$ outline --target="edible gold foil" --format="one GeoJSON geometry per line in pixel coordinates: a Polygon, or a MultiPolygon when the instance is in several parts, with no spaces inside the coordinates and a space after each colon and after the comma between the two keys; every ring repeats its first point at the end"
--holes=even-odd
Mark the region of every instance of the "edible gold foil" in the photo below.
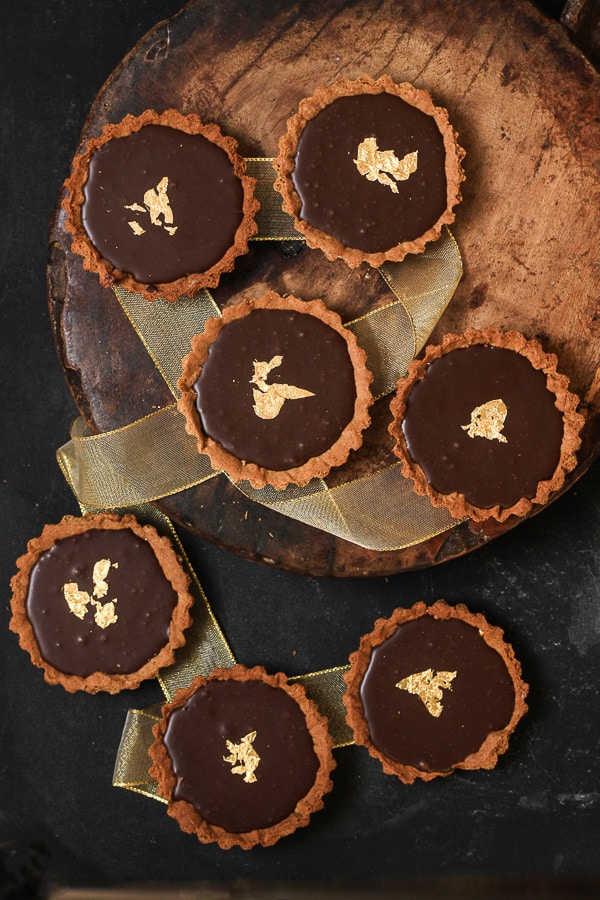
{"type": "Polygon", "coordinates": [[[438,718],[443,710],[443,691],[451,688],[451,684],[456,676],[457,671],[443,671],[435,672],[430,668],[421,672],[412,674],[397,683],[396,687],[420,698],[429,713],[434,717],[438,718]]]}
{"type": "Polygon", "coordinates": [[[485,403],[472,410],[469,424],[460,427],[467,432],[469,438],[482,437],[489,440],[497,440],[502,443],[507,443],[507,439],[502,433],[507,412],[507,407],[502,399],[496,399],[485,403]]]}
{"type": "Polygon", "coordinates": [[[232,766],[231,770],[232,774],[243,775],[243,780],[247,783],[254,783],[258,780],[255,772],[260,762],[260,757],[253,745],[257,732],[253,731],[243,737],[238,744],[226,739],[226,746],[230,756],[224,756],[223,760],[232,766]]]}
{"type": "Polygon", "coordinates": [[[377,182],[390,188],[394,194],[399,192],[395,182],[407,180],[417,169],[418,163],[418,151],[407,153],[402,159],[398,159],[393,150],[380,151],[374,137],[368,137],[358,145],[357,158],[353,160],[360,174],[370,181],[377,182]]]}

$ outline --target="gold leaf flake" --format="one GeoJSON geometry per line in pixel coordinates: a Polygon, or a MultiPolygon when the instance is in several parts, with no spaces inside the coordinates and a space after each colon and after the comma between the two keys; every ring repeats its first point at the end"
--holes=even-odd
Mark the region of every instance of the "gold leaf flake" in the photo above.
{"type": "Polygon", "coordinates": [[[243,737],[237,745],[233,741],[226,740],[227,749],[231,755],[222,757],[224,761],[232,765],[231,773],[243,775],[245,783],[252,783],[258,781],[254,773],[260,762],[260,758],[253,745],[256,735],[256,731],[252,731],[243,737]]]}
{"type": "Polygon", "coordinates": [[[487,402],[475,408],[471,413],[471,420],[469,424],[460,427],[467,432],[469,437],[473,438],[477,436],[485,438],[489,440],[497,440],[503,443],[507,443],[506,437],[501,434],[506,416],[508,411],[506,406],[502,399],[495,399],[487,402]]]}
{"type": "Polygon", "coordinates": [[[156,188],[152,188],[145,192],[144,197],[144,204],[148,210],[152,224],[157,225],[173,225],[173,214],[167,193],[168,183],[168,177],[166,176],[161,179],[156,188]],[[162,216],[163,222],[160,221],[162,216]]]}
{"type": "MultiPolygon", "coordinates": [[[[144,193],[143,206],[138,203],[126,204],[123,208],[149,215],[151,224],[164,228],[172,237],[178,229],[173,223],[174,218],[167,192],[169,178],[166,176],[161,179],[156,188],[151,188],[144,193]]],[[[145,233],[145,229],[136,221],[127,222],[134,233],[139,236],[145,233]]]]}
{"type": "Polygon", "coordinates": [[[421,672],[410,675],[396,684],[397,687],[411,694],[419,696],[430,714],[435,717],[440,717],[443,707],[441,702],[444,689],[451,689],[451,683],[456,676],[457,672],[441,671],[436,673],[430,668],[421,672]]]}
{"type": "Polygon", "coordinates": [[[70,612],[82,620],[87,612],[87,606],[91,599],[89,594],[84,591],[80,591],[77,583],[70,582],[63,585],[63,593],[69,608],[70,612]]]}
{"type": "Polygon", "coordinates": [[[104,597],[108,592],[108,584],[106,580],[110,569],[111,563],[110,559],[101,559],[96,562],[93,568],[93,580],[94,586],[93,595],[98,598],[104,597]]]}
{"type": "Polygon", "coordinates": [[[115,611],[114,603],[118,601],[114,600],[103,604],[97,601],[93,601],[96,607],[96,611],[94,615],[95,622],[100,628],[104,629],[110,625],[116,623],[118,617],[115,611]]]}
{"type": "Polygon", "coordinates": [[[314,396],[313,392],[292,385],[276,383],[267,384],[266,379],[272,369],[280,366],[283,360],[283,356],[277,355],[269,361],[254,361],[254,374],[250,382],[257,385],[257,389],[253,389],[253,397],[254,401],[253,410],[258,417],[264,419],[272,419],[277,417],[285,401],[289,399],[299,399],[314,396]]]}
{"type": "Polygon", "coordinates": [[[395,181],[406,181],[417,169],[418,159],[418,151],[407,153],[402,159],[398,159],[393,150],[379,151],[375,137],[368,137],[358,145],[357,158],[353,160],[360,174],[366,177],[368,181],[378,182],[389,187],[395,193],[399,193],[395,181]]]}
{"type": "Polygon", "coordinates": [[[253,364],[254,368],[254,374],[250,382],[258,385],[262,391],[266,390],[266,380],[271,370],[281,365],[283,361],[283,356],[279,355],[275,355],[269,362],[264,362],[255,360],[253,364]]]}
{"type": "MultiPolygon", "coordinates": [[[[98,599],[94,599],[85,591],[80,591],[78,583],[70,582],[63,585],[63,592],[71,613],[82,619],[86,616],[90,602],[95,608],[94,619],[97,625],[103,629],[116,622],[118,617],[115,612],[116,598],[104,604],[100,603],[98,599]]],[[[107,579],[111,566],[117,568],[119,563],[111,563],[111,559],[100,559],[93,565],[92,578],[94,584],[93,597],[101,598],[107,595],[109,587],[107,579]]]]}
{"type": "Polygon", "coordinates": [[[136,236],[139,236],[145,233],[145,229],[135,221],[129,221],[128,224],[136,236]]]}

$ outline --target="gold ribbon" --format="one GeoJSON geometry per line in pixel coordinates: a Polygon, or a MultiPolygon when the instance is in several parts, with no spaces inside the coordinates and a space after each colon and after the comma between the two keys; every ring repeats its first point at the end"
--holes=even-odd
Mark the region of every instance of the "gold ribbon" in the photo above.
{"type": "MultiPolygon", "coordinates": [[[[70,441],[57,451],[58,462],[77,497],[85,506],[97,508],[126,507],[155,500],[185,490],[221,474],[212,469],[207,457],[198,454],[195,441],[185,431],[184,422],[174,403],[131,424],[94,436],[80,419],[75,422],[70,441]]],[[[332,488],[318,478],[305,488],[290,487],[280,493],[268,488],[253,490],[246,482],[236,485],[247,497],[276,511],[372,550],[383,551],[403,549],[451,528],[455,522],[445,510],[433,508],[427,499],[415,494],[410,483],[402,476],[399,465],[394,463],[378,471],[332,488]]],[[[416,353],[421,349],[453,294],[462,273],[460,252],[448,228],[424,253],[398,263],[387,263],[378,270],[397,299],[347,324],[367,354],[368,365],[374,376],[372,390],[377,399],[391,392],[416,353]]],[[[182,357],[189,352],[191,336],[202,331],[207,318],[221,315],[218,307],[207,289],[169,304],[160,298],[149,304],[141,295],[115,287],[115,295],[176,399],[182,357]]],[[[270,159],[248,159],[249,172],[257,179],[257,192],[261,203],[256,240],[300,240],[290,216],[283,212],[273,188],[274,174],[270,159]]]]}
{"type": "Polygon", "coordinates": [[[282,210],[281,197],[274,189],[275,171],[273,166],[274,158],[246,158],[247,174],[256,179],[255,196],[260,203],[260,207],[255,219],[259,230],[252,240],[267,241],[275,240],[282,241],[288,241],[292,240],[303,241],[304,237],[295,230],[293,217],[282,210]]]}

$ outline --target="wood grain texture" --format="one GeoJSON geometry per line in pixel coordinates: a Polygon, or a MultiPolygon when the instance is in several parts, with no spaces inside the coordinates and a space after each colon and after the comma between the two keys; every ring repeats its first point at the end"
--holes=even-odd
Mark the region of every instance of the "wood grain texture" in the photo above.
{"type": "MultiPolygon", "coordinates": [[[[496,326],[519,330],[559,356],[560,367],[582,399],[587,418],[578,468],[566,483],[567,490],[599,453],[600,264],[598,260],[600,191],[600,77],[559,24],[548,20],[525,0],[506,5],[502,0],[470,0],[467,5],[434,0],[427,3],[325,0],[293,3],[195,0],[170,21],[159,24],[125,58],[98,94],[82,133],[82,141],[127,114],[173,106],[219,124],[238,139],[243,155],[271,156],[296,104],[319,84],[343,77],[387,74],[429,90],[438,104],[446,106],[466,152],[463,198],[453,230],[463,254],[465,275],[431,339],[450,331],[496,326]]],[[[59,209],[52,224],[48,273],[50,311],[60,360],[78,408],[95,431],[115,428],[171,401],[171,396],[114,298],[72,255],[59,209]]],[[[160,502],[161,508],[177,522],[247,558],[307,574],[345,576],[386,574],[431,565],[470,551],[516,525],[515,520],[483,529],[461,524],[448,533],[407,550],[376,554],[252,504],[222,477],[160,502]]],[[[386,300],[387,295],[376,274],[365,268],[353,272],[295,244],[257,244],[213,294],[221,305],[266,286],[310,298],[319,295],[348,319],[386,300]]],[[[390,456],[387,402],[378,401],[364,449],[333,479],[369,470],[390,456]]]]}

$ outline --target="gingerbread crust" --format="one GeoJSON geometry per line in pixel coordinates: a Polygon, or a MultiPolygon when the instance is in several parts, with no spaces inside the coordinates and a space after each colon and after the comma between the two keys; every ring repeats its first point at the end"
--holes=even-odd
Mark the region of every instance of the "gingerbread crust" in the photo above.
{"type": "Polygon", "coordinates": [[[66,192],[62,205],[67,214],[65,228],[72,236],[72,250],[83,258],[84,269],[97,274],[103,287],[110,288],[117,283],[127,290],[139,293],[150,301],[160,297],[173,303],[182,295],[192,295],[202,287],[215,288],[222,273],[231,271],[238,256],[247,253],[249,238],[257,232],[257,225],[254,218],[260,206],[254,195],[255,179],[247,175],[245,160],[237,152],[237,140],[223,134],[217,124],[204,124],[197,114],[184,115],[172,108],[160,113],[148,109],[139,116],[128,115],[117,124],[106,125],[99,136],[88,141],[84,149],[73,161],[71,174],[65,181],[66,192]],[[235,235],[234,242],[221,259],[205,272],[189,273],[172,282],[149,285],[137,282],[132,275],[115,267],[99,253],[88,237],[82,222],[82,207],[89,163],[94,152],[112,139],[124,137],[150,124],[167,126],[191,134],[199,134],[224,150],[232,163],[235,175],[240,179],[243,191],[243,217],[235,235]]]}
{"type": "Polygon", "coordinates": [[[350,669],[343,675],[348,688],[343,698],[347,713],[347,722],[353,731],[355,743],[366,747],[370,755],[380,762],[386,774],[396,775],[403,783],[412,784],[417,780],[430,781],[437,777],[446,777],[457,769],[491,769],[495,767],[499,756],[508,750],[509,739],[519,721],[527,711],[526,698],[530,687],[521,679],[522,670],[511,645],[504,641],[502,629],[489,624],[482,614],[473,613],[463,604],[451,606],[441,599],[429,606],[423,601],[418,602],[408,609],[396,609],[390,618],[377,620],[371,633],[362,637],[358,649],[350,657],[350,669]],[[490,733],[477,751],[453,766],[450,770],[441,772],[425,771],[393,760],[373,745],[363,711],[360,695],[360,686],[369,665],[372,651],[390,637],[400,625],[428,614],[437,619],[457,618],[478,629],[484,641],[501,655],[512,680],[515,694],[515,705],[510,721],[503,730],[490,733]]]}
{"type": "Polygon", "coordinates": [[[447,334],[440,344],[428,346],[423,357],[410,363],[405,377],[398,382],[395,394],[390,404],[393,419],[388,430],[395,439],[394,454],[401,459],[403,474],[413,480],[415,492],[428,496],[434,506],[447,508],[455,519],[468,517],[478,522],[494,519],[500,523],[512,516],[526,516],[534,506],[546,504],[551,494],[563,485],[566,474],[576,467],[576,453],[581,443],[580,432],[584,422],[583,416],[577,412],[579,398],[568,390],[569,378],[557,372],[557,358],[555,354],[546,353],[537,341],[527,339],[519,332],[491,328],[480,331],[470,328],[462,334],[447,334]],[[559,462],[552,478],[540,482],[534,499],[522,498],[509,507],[503,508],[498,505],[488,508],[480,508],[472,505],[462,493],[441,494],[430,485],[421,467],[411,459],[403,434],[402,425],[409,396],[414,385],[425,376],[426,369],[432,361],[453,350],[467,347],[476,344],[484,344],[514,350],[529,360],[532,366],[545,373],[547,389],[556,396],[555,405],[563,414],[563,433],[559,462]]]}
{"type": "Polygon", "coordinates": [[[373,401],[370,389],[372,375],[366,367],[366,353],[359,347],[353,334],[344,326],[338,314],[327,308],[321,300],[303,301],[289,294],[284,298],[271,290],[259,299],[247,299],[238,304],[224,309],[221,317],[208,319],[203,333],[194,336],[191,341],[192,351],[182,361],[182,375],[178,382],[178,387],[182,393],[177,406],[186,418],[186,431],[197,439],[198,452],[208,455],[214,468],[227,474],[233,482],[247,480],[255,489],[269,485],[280,491],[290,484],[305,486],[313,478],[323,478],[332,468],[344,464],[351,450],[359,449],[362,443],[362,432],[370,425],[369,407],[373,401]],[[327,324],[344,338],[354,370],[356,394],[353,418],[333,445],[320,455],[295,468],[281,471],[267,469],[235,457],[203,432],[196,404],[194,385],[207,358],[210,346],[228,323],[247,316],[255,309],[287,309],[315,316],[327,324]]]}
{"type": "Polygon", "coordinates": [[[11,602],[12,617],[8,627],[18,635],[20,646],[29,653],[33,664],[43,669],[45,681],[51,684],[61,684],[70,694],[80,690],[93,694],[103,691],[114,694],[126,689],[136,689],[142,681],[155,678],[160,669],[173,663],[175,650],[185,644],[185,631],[191,624],[190,608],[195,600],[188,589],[190,581],[168,538],[160,536],[152,526],[140,524],[133,515],[128,514],[120,517],[111,513],[99,513],[80,517],[64,516],[59,523],[46,525],[40,536],[29,541],[26,553],[17,560],[18,571],[11,580],[12,597],[11,602]],[[135,672],[125,674],[96,672],[86,677],[66,674],[47,663],[43,658],[26,610],[30,574],[40,556],[60,539],[83,533],[93,527],[109,530],[128,529],[150,545],[167,579],[177,594],[178,599],[171,618],[168,643],[151,659],[135,672]]]}
{"type": "Polygon", "coordinates": [[[436,106],[427,90],[418,89],[408,82],[396,83],[386,74],[375,80],[365,75],[354,81],[343,79],[327,86],[319,86],[312,96],[300,101],[297,112],[288,120],[286,133],[280,138],[278,155],[274,162],[277,176],[273,187],[282,195],[282,209],[293,216],[296,230],[303,234],[309,247],[321,250],[330,261],[341,257],[352,269],[365,262],[374,267],[379,267],[386,261],[401,261],[406,255],[422,253],[427,243],[439,238],[443,224],[451,224],[455,218],[454,208],[461,200],[460,184],[466,178],[461,163],[466,154],[464,150],[457,142],[458,135],[451,126],[446,108],[436,106]],[[395,95],[434,119],[443,138],[446,153],[445,168],[447,183],[447,208],[435,224],[416,240],[403,242],[385,251],[370,253],[347,247],[343,243],[300,218],[301,201],[294,187],[291,175],[295,167],[295,157],[301,134],[308,121],[339,97],[363,94],[377,94],[386,92],[395,95]]]}
{"type": "Polygon", "coordinates": [[[149,773],[158,783],[159,794],[168,802],[168,814],[176,820],[183,831],[195,834],[202,843],[216,843],[223,849],[230,849],[235,846],[248,850],[257,845],[270,846],[299,828],[308,825],[312,814],[324,806],[323,798],[333,787],[330,774],[336,766],[332,753],[333,742],[328,729],[327,721],[318,710],[314,702],[307,697],[304,687],[298,683],[291,684],[283,673],[268,675],[265,669],[259,666],[248,668],[238,664],[230,668],[216,668],[208,678],[197,676],[187,688],[178,690],[172,702],[164,705],[162,709],[163,719],[153,727],[155,739],[148,752],[152,760],[149,773]],[[236,834],[209,823],[201,817],[193,805],[186,801],[174,801],[172,797],[176,782],[171,761],[163,741],[171,713],[185,704],[190,697],[209,680],[261,681],[273,687],[282,689],[295,700],[305,716],[307,727],[313,739],[313,746],[319,765],[314,784],[307,794],[299,800],[293,812],[280,822],[270,827],[236,834]]]}

